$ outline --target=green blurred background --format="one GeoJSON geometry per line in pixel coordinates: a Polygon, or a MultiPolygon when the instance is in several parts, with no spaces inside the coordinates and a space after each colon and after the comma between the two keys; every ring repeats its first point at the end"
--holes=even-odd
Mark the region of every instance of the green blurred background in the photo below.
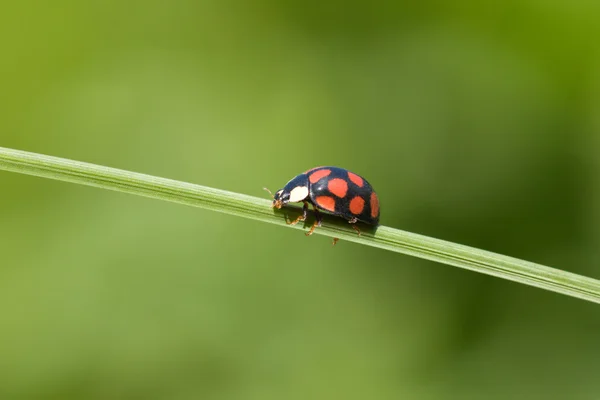
{"type": "MultiPolygon", "coordinates": [[[[372,2],[184,1],[56,1],[3,2],[0,14],[0,145],[177,179],[267,198],[262,186],[276,190],[297,173],[318,165],[339,165],[366,176],[381,196],[382,224],[482,248],[599,278],[600,12],[600,2],[520,0],[484,5],[477,2],[372,2]]],[[[208,211],[127,195],[0,171],[0,399],[478,399],[487,398],[600,399],[600,308],[593,304],[487,276],[342,241],[332,250],[330,239],[208,211]]]]}

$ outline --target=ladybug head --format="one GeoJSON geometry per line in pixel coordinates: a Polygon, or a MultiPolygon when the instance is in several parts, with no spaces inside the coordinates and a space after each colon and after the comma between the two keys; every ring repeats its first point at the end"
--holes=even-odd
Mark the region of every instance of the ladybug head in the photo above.
{"type": "Polygon", "coordinates": [[[265,188],[262,189],[266,190],[273,198],[272,207],[279,209],[289,202],[290,197],[290,193],[288,192],[284,192],[284,189],[281,189],[274,194],[276,195],[273,195],[269,189],[265,188]]]}
{"type": "Polygon", "coordinates": [[[286,192],[282,189],[278,191],[274,194],[273,200],[272,207],[279,209],[290,201],[290,193],[286,192]]]}
{"type": "Polygon", "coordinates": [[[278,190],[273,197],[272,207],[279,209],[286,205],[287,203],[304,201],[309,196],[308,179],[305,174],[301,174],[292,179],[285,185],[283,189],[278,190]]]}

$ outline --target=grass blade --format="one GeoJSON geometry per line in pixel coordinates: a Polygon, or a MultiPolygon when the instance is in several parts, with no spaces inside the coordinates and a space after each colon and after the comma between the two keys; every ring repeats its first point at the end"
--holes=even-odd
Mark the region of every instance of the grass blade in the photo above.
{"type": "MultiPolygon", "coordinates": [[[[107,189],[189,205],[297,229],[305,229],[302,225],[292,226],[287,225],[284,218],[286,213],[292,218],[299,214],[299,209],[273,210],[269,200],[178,181],[87,163],[0,147],[0,169],[107,189]]],[[[491,275],[593,302],[600,303],[600,281],[592,278],[462,245],[383,226],[375,230],[361,225],[362,235],[358,237],[354,231],[344,220],[325,215],[323,225],[315,233],[422,258],[491,275]]]]}

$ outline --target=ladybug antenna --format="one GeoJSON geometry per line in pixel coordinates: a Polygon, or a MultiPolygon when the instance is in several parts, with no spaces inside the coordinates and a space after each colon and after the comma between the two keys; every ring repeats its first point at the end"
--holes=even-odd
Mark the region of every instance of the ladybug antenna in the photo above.
{"type": "Polygon", "coordinates": [[[271,196],[273,199],[274,197],[274,196],[270,190],[268,188],[264,187],[263,188],[264,190],[268,192],[271,196]]]}

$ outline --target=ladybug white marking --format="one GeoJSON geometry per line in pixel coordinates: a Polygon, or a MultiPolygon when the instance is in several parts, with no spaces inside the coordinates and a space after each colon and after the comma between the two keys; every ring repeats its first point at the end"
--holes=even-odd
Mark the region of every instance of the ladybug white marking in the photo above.
{"type": "Polygon", "coordinates": [[[298,202],[303,200],[308,196],[309,192],[308,187],[304,186],[298,186],[291,190],[290,195],[289,201],[292,202],[298,202]]]}

